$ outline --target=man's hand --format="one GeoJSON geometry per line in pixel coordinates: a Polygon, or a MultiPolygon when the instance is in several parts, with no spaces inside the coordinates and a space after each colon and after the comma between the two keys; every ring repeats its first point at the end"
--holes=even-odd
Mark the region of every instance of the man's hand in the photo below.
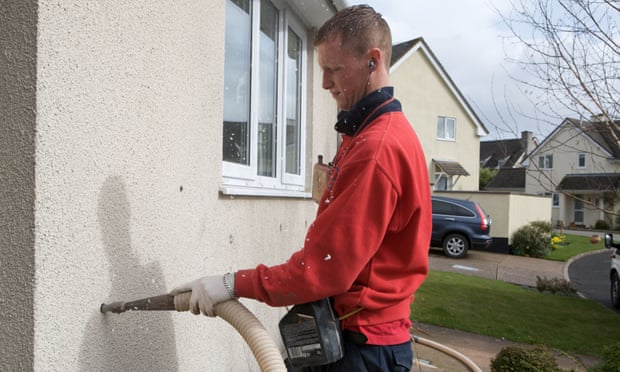
{"type": "Polygon", "coordinates": [[[215,317],[214,305],[234,298],[234,294],[233,290],[234,286],[234,276],[231,274],[226,274],[227,285],[223,275],[211,276],[206,276],[173,289],[170,294],[175,295],[186,292],[191,291],[190,306],[189,310],[194,314],[198,314],[202,313],[207,316],[215,317]]]}

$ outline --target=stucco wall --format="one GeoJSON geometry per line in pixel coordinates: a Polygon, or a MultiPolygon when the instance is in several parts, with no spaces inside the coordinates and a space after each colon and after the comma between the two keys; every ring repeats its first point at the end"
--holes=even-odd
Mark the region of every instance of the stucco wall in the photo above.
{"type": "MultiPolygon", "coordinates": [[[[35,147],[26,141],[24,164],[33,169],[33,155],[37,159],[31,181],[19,190],[26,192],[24,204],[34,210],[34,243],[19,256],[34,262],[7,286],[25,296],[25,322],[32,313],[30,345],[34,371],[108,371],[151,370],[190,371],[257,370],[257,363],[241,338],[225,321],[182,313],[151,313],[99,314],[100,303],[135,299],[165,293],[175,286],[203,275],[222,273],[263,263],[278,264],[301,246],[307,226],[311,223],[317,207],[307,199],[248,198],[222,196],[219,192],[221,173],[222,97],[224,66],[224,1],[140,2],[123,0],[114,3],[76,0],[38,2],[36,96],[36,139],[33,130],[34,116],[24,115],[25,129],[35,147]],[[25,284],[35,279],[36,289],[25,284]]],[[[332,157],[336,142],[332,129],[336,110],[328,95],[320,92],[320,76],[314,76],[307,91],[320,95],[308,102],[311,131],[308,162],[313,163],[318,152],[332,157]]],[[[252,301],[244,301],[277,339],[277,323],[285,309],[272,309],[252,301]]],[[[22,237],[27,243],[28,214],[25,210],[22,237]]],[[[25,31],[34,32],[34,24],[24,24],[25,31]]]]}
{"type": "Polygon", "coordinates": [[[433,169],[432,158],[457,161],[469,172],[470,176],[461,176],[454,186],[454,190],[478,190],[479,168],[479,138],[476,134],[477,129],[452,93],[433,67],[431,63],[420,49],[400,65],[392,74],[391,78],[395,88],[396,97],[403,103],[403,110],[411,122],[419,137],[425,152],[429,166],[430,176],[433,181],[433,169]],[[446,116],[456,118],[456,141],[437,140],[437,116],[446,116]]]}
{"type": "Polygon", "coordinates": [[[36,1],[5,2],[1,5],[0,18],[0,200],[1,209],[0,218],[0,325],[0,370],[30,371],[33,365],[34,316],[33,312],[34,270],[34,172],[35,161],[34,154],[36,90],[36,32],[37,12],[36,1]]]}

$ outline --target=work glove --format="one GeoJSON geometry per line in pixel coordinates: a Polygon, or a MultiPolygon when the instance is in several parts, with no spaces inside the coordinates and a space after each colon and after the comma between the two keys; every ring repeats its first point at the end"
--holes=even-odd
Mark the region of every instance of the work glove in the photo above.
{"type": "Polygon", "coordinates": [[[190,291],[192,292],[190,299],[189,310],[196,315],[202,313],[207,316],[215,317],[214,305],[235,298],[234,293],[234,275],[228,272],[226,275],[206,276],[175,288],[170,292],[171,296],[190,291]]]}

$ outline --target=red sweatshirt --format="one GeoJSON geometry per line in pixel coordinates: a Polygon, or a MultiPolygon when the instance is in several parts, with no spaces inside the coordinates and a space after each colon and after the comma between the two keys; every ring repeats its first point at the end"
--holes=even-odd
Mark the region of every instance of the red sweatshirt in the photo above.
{"type": "MultiPolygon", "coordinates": [[[[428,270],[428,253],[431,229],[431,201],[427,165],[419,140],[401,111],[382,113],[354,137],[345,135],[330,175],[330,182],[321,199],[314,223],[309,227],[303,248],[293,254],[286,263],[270,267],[260,265],[254,269],[237,271],[235,282],[235,294],[240,297],[253,298],[273,306],[280,306],[304,303],[333,296],[336,312],[341,316],[362,306],[363,310],[342,321],[343,328],[361,331],[375,327],[383,334],[392,327],[409,327],[410,307],[414,293],[426,277],[428,270]]],[[[375,344],[385,344],[395,340],[388,335],[383,339],[375,337],[375,344]]]]}

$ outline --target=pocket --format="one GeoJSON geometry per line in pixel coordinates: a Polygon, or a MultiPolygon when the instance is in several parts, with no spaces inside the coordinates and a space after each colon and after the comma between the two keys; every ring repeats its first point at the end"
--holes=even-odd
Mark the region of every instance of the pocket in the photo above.
{"type": "Polygon", "coordinates": [[[392,348],[393,352],[392,353],[394,360],[394,372],[407,372],[411,370],[413,363],[413,352],[411,342],[408,342],[403,344],[397,345],[392,348]]]}

